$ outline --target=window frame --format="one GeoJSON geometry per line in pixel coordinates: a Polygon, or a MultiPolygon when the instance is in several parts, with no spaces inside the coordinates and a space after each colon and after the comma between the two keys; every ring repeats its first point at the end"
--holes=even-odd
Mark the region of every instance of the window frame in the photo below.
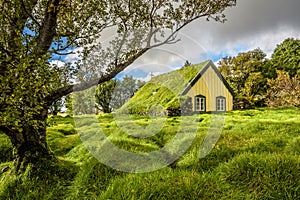
{"type": "Polygon", "coordinates": [[[198,95],[194,97],[194,101],[195,111],[198,112],[206,112],[206,97],[202,95],[198,95]],[[199,101],[199,102],[197,101],[198,99],[199,101]]]}
{"type": "Polygon", "coordinates": [[[216,97],[216,111],[219,112],[225,112],[226,110],[226,98],[223,96],[220,96],[216,97]]]}

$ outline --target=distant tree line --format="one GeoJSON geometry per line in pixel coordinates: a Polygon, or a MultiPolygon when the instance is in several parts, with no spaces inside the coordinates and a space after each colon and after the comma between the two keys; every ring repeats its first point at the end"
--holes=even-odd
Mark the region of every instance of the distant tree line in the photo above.
{"type": "Polygon", "coordinates": [[[220,71],[235,92],[234,109],[240,109],[251,108],[261,106],[277,107],[278,106],[300,106],[300,39],[289,38],[277,45],[270,59],[266,59],[266,54],[259,48],[246,52],[240,53],[236,56],[232,57],[224,57],[218,63],[220,71]]]}
{"type": "Polygon", "coordinates": [[[122,80],[111,80],[102,84],[101,84],[97,87],[95,96],[96,108],[101,111],[105,113],[108,113],[119,108],[127,102],[134,94],[137,90],[145,84],[145,82],[143,81],[137,80],[135,79],[131,76],[124,76],[122,80]]]}
{"type": "Polygon", "coordinates": [[[113,79],[98,85],[97,87],[91,88],[85,91],[74,93],[66,98],[66,107],[68,113],[79,114],[91,114],[100,112],[105,113],[109,113],[119,108],[129,100],[139,88],[143,86],[146,82],[139,80],[135,79],[131,76],[124,76],[121,80],[113,79]]]}

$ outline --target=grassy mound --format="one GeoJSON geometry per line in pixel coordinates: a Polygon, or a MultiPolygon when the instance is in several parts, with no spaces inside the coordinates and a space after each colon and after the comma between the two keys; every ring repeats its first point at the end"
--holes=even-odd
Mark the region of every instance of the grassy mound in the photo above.
{"type": "Polygon", "coordinates": [[[253,154],[247,153],[236,157],[230,163],[225,163],[217,170],[217,174],[222,181],[228,184],[233,188],[236,188],[252,195],[256,199],[261,199],[265,198],[272,199],[295,199],[299,198],[300,192],[300,156],[291,156],[284,154],[269,154],[265,153],[261,154],[253,154]]]}
{"type": "MultiPolygon", "coordinates": [[[[108,138],[116,145],[125,150],[133,152],[149,152],[160,148],[170,142],[178,130],[181,121],[181,117],[168,117],[162,129],[154,136],[147,138],[136,138],[121,130],[120,126],[128,125],[128,129],[133,129],[135,123],[145,128],[153,123],[151,117],[144,117],[136,115],[131,115],[131,121],[120,120],[117,124],[113,115],[105,115],[99,116],[99,123],[90,120],[92,116],[78,116],[79,122],[74,129],[73,133],[66,134],[57,127],[74,125],[73,119],[68,117],[51,118],[52,123],[49,127],[47,137],[49,145],[58,158],[56,162],[42,161],[37,168],[29,166],[25,173],[16,175],[11,171],[13,164],[10,157],[3,157],[0,163],[0,169],[8,169],[0,173],[0,199],[300,199],[300,109],[259,109],[243,111],[233,111],[226,114],[226,119],[221,136],[211,152],[203,158],[199,158],[199,153],[212,119],[211,115],[205,114],[196,117],[197,127],[185,125],[184,133],[188,135],[194,131],[198,131],[192,144],[183,156],[172,165],[153,172],[137,174],[125,173],[102,164],[94,158],[81,141],[79,136],[81,129],[90,131],[91,133],[100,127],[108,138]]],[[[0,148],[11,148],[6,136],[0,135],[0,148]]]]}
{"type": "Polygon", "coordinates": [[[67,187],[71,184],[74,177],[78,170],[74,164],[70,162],[64,161],[60,161],[56,163],[45,160],[40,162],[37,166],[29,166],[24,173],[17,175],[11,172],[4,173],[0,177],[0,199],[62,199],[66,195],[67,191],[67,187]]]}
{"type": "Polygon", "coordinates": [[[276,154],[243,154],[238,156],[229,162],[221,164],[218,168],[210,172],[202,173],[190,170],[176,170],[164,169],[153,173],[143,174],[133,174],[119,178],[113,182],[105,193],[101,195],[101,199],[149,199],[153,198],[158,199],[262,199],[266,198],[271,199],[298,199],[300,192],[300,177],[299,172],[300,166],[299,157],[276,154]]]}
{"type": "Polygon", "coordinates": [[[146,113],[154,109],[153,105],[162,105],[161,112],[169,108],[179,107],[179,95],[187,85],[208,62],[208,61],[199,64],[186,67],[157,76],[153,78],[140,89],[137,92],[127,103],[123,105],[119,112],[128,113],[146,113]]]}

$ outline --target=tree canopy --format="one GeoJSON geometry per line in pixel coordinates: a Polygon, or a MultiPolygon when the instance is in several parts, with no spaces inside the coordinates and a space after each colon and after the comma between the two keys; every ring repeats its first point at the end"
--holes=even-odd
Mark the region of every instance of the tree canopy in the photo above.
{"type": "Polygon", "coordinates": [[[219,68],[224,77],[229,83],[235,92],[236,95],[234,105],[236,109],[267,105],[271,107],[282,106],[299,106],[299,83],[298,85],[300,74],[300,39],[287,38],[275,48],[270,60],[266,58],[266,54],[259,49],[255,49],[251,51],[239,53],[238,56],[222,58],[219,62],[219,68]]]}
{"type": "Polygon", "coordinates": [[[255,49],[247,52],[240,53],[234,57],[225,57],[218,62],[220,71],[225,78],[233,89],[236,95],[235,102],[235,108],[242,108],[251,107],[258,104],[263,99],[266,88],[266,83],[267,81],[263,73],[266,60],[266,54],[259,49],[255,49]]]}
{"type": "Polygon", "coordinates": [[[300,74],[300,40],[298,39],[290,38],[286,38],[282,43],[278,44],[276,48],[275,49],[269,64],[272,69],[273,74],[275,75],[277,69],[278,70],[282,70],[288,72],[291,77],[295,77],[297,73],[300,74]]]}

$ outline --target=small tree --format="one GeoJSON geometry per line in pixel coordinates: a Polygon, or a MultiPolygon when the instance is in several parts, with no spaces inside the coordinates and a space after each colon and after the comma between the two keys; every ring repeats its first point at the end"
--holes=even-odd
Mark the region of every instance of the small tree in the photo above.
{"type": "Polygon", "coordinates": [[[97,88],[95,97],[96,99],[96,104],[99,110],[103,111],[104,113],[108,113],[119,108],[127,102],[134,94],[138,89],[144,85],[144,82],[139,80],[134,79],[132,76],[127,76],[123,77],[122,81],[118,80],[111,80],[102,84],[100,84],[97,88]]]}
{"type": "Polygon", "coordinates": [[[110,80],[97,86],[95,97],[95,99],[96,105],[98,109],[105,113],[110,113],[112,110],[110,104],[114,90],[118,81],[114,80],[110,80]]]}
{"type": "Polygon", "coordinates": [[[291,78],[288,72],[287,72],[279,70],[276,71],[277,75],[277,79],[269,79],[268,82],[269,88],[267,92],[267,105],[271,107],[286,106],[300,106],[300,76],[298,75],[295,76],[291,78]]]}
{"type": "Polygon", "coordinates": [[[111,107],[115,110],[119,108],[127,102],[134,94],[137,90],[138,88],[137,81],[131,76],[125,76],[122,81],[117,82],[111,101],[111,107]]]}
{"type": "Polygon", "coordinates": [[[72,108],[72,113],[76,115],[88,114],[92,114],[96,113],[95,100],[93,97],[94,96],[96,92],[94,87],[92,88],[90,88],[84,91],[82,91],[76,92],[71,94],[72,100],[71,104],[72,108]]]}
{"type": "Polygon", "coordinates": [[[183,66],[184,67],[192,66],[191,65],[191,63],[187,60],[186,60],[183,66]]]}
{"type": "Polygon", "coordinates": [[[62,109],[64,104],[64,100],[62,99],[60,99],[58,100],[52,104],[49,108],[49,113],[53,115],[57,115],[61,110],[62,109]]]}

